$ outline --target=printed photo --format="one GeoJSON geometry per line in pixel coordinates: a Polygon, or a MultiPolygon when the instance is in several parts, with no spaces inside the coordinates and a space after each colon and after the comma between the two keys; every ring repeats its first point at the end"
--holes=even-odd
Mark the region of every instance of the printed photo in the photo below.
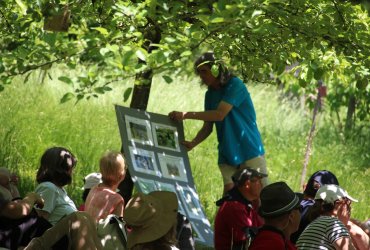
{"type": "Polygon", "coordinates": [[[155,183],[157,184],[158,190],[163,191],[168,191],[173,192],[177,195],[179,206],[178,211],[183,214],[186,215],[187,215],[184,209],[178,194],[177,194],[175,186],[172,184],[160,182],[155,183]]]}
{"type": "Polygon", "coordinates": [[[184,158],[180,157],[172,156],[164,154],[159,154],[157,155],[159,160],[161,170],[164,178],[175,180],[179,181],[188,182],[187,177],[187,175],[183,159],[184,158]]]}
{"type": "Polygon", "coordinates": [[[147,145],[153,145],[153,140],[151,131],[150,122],[147,120],[140,119],[129,116],[125,116],[126,126],[129,141],[132,141],[147,145]]]}
{"type": "Polygon", "coordinates": [[[130,146],[129,148],[130,154],[134,169],[136,171],[153,175],[161,176],[161,174],[158,170],[157,166],[156,165],[155,156],[154,152],[149,151],[142,149],[135,148],[130,146]]]}
{"type": "Polygon", "coordinates": [[[184,205],[187,212],[187,215],[191,218],[197,219],[201,219],[205,217],[202,211],[198,196],[193,189],[189,187],[177,186],[179,193],[184,205]]]}
{"type": "Polygon", "coordinates": [[[140,191],[146,194],[151,192],[154,191],[158,190],[157,186],[155,181],[139,177],[137,177],[136,180],[140,189],[140,191]]]}
{"type": "Polygon", "coordinates": [[[154,131],[154,142],[156,147],[172,150],[180,152],[180,149],[179,145],[177,128],[176,127],[168,126],[156,123],[152,123],[152,127],[154,131]]]}

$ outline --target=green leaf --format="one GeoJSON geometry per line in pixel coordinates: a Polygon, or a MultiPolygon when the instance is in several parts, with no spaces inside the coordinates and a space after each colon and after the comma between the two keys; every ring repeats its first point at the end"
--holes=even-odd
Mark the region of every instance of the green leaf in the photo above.
{"type": "Polygon", "coordinates": [[[5,89],[3,85],[0,84],[0,92],[4,90],[5,89]]]}
{"type": "Polygon", "coordinates": [[[66,102],[72,99],[73,97],[74,99],[74,94],[70,92],[66,93],[61,99],[60,102],[61,104],[66,102]]]}
{"type": "Polygon", "coordinates": [[[58,81],[59,80],[68,84],[71,85],[73,84],[73,82],[70,78],[65,76],[60,76],[62,77],[58,77],[58,81]]]}
{"type": "Polygon", "coordinates": [[[145,55],[146,53],[144,52],[147,52],[142,49],[140,49],[136,51],[136,55],[140,60],[145,61],[146,61],[146,55],[145,55]]]}
{"type": "Polygon", "coordinates": [[[20,8],[24,15],[25,14],[27,13],[27,6],[20,0],[16,0],[16,2],[20,8]]]}
{"type": "Polygon", "coordinates": [[[105,87],[96,87],[95,89],[94,87],[94,92],[101,94],[104,94],[105,93],[104,88],[105,87]]]}
{"type": "Polygon", "coordinates": [[[173,80],[170,76],[164,75],[162,77],[166,82],[166,83],[170,84],[169,83],[173,82],[173,80]]]}
{"type": "Polygon", "coordinates": [[[91,29],[94,29],[100,32],[102,35],[107,36],[108,36],[109,33],[108,30],[102,27],[96,27],[91,29]]]}
{"type": "Polygon", "coordinates": [[[130,87],[126,89],[123,96],[124,102],[126,102],[130,96],[133,88],[131,87],[130,87]]]}
{"type": "Polygon", "coordinates": [[[211,21],[211,23],[221,23],[225,22],[225,19],[222,17],[215,17],[217,18],[213,18],[211,21]]]}

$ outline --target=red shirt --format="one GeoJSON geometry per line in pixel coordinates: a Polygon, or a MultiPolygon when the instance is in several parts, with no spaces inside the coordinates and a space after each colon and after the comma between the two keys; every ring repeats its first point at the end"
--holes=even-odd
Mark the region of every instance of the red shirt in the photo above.
{"type": "Polygon", "coordinates": [[[261,228],[248,249],[251,250],[297,250],[297,248],[289,239],[285,239],[283,233],[279,230],[270,226],[265,226],[261,228]]]}
{"type": "Polygon", "coordinates": [[[215,230],[214,241],[216,250],[230,250],[234,246],[241,246],[246,243],[247,238],[245,233],[245,229],[249,227],[258,227],[262,226],[263,222],[257,213],[256,209],[253,208],[250,202],[241,196],[239,192],[235,188],[231,193],[231,198],[223,200],[221,205],[217,213],[215,220],[215,230]]]}

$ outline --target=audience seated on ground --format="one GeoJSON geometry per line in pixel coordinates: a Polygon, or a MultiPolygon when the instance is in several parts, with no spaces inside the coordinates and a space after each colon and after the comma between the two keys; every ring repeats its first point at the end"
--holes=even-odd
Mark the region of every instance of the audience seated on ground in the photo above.
{"type": "Polygon", "coordinates": [[[309,210],[307,215],[309,220],[311,222],[301,234],[297,242],[298,249],[356,249],[350,236],[350,234],[346,226],[350,220],[351,204],[352,201],[358,202],[355,199],[348,195],[348,193],[338,185],[330,184],[321,187],[317,192],[315,196],[315,203],[309,210]]]}
{"type": "Polygon", "coordinates": [[[261,204],[259,210],[259,214],[265,219],[265,224],[259,230],[248,249],[253,250],[292,250],[297,249],[290,239],[291,234],[298,229],[300,218],[300,211],[301,206],[300,204],[302,197],[298,194],[294,193],[286,183],[282,182],[276,182],[263,188],[260,195],[261,204]]]}
{"type": "Polygon", "coordinates": [[[55,226],[51,227],[50,223],[40,216],[39,218],[33,208],[35,205],[42,208],[44,203],[43,199],[36,193],[30,193],[23,200],[9,201],[5,200],[0,192],[0,248],[12,249],[22,249],[24,246],[26,250],[59,249],[81,249],[98,250],[102,249],[100,243],[97,239],[94,221],[88,214],[81,212],[71,214],[65,217],[59,222],[55,226]],[[63,237],[68,237],[69,247],[64,241],[62,246],[57,245],[63,237]]]}
{"type": "Polygon", "coordinates": [[[48,149],[47,149],[41,158],[41,163],[37,173],[36,179],[39,184],[34,191],[37,193],[44,199],[45,203],[43,209],[37,208],[38,214],[48,220],[53,225],[54,225],[65,216],[77,211],[77,209],[74,203],[63,187],[71,183],[73,170],[76,165],[77,161],[73,154],[68,150],[62,147],[53,147],[48,149]]]}
{"type": "Polygon", "coordinates": [[[148,194],[139,193],[132,196],[125,209],[125,212],[123,217],[128,227],[128,238],[127,245],[129,250],[177,250],[176,243],[176,226],[178,207],[178,201],[175,193],[166,191],[155,191],[148,194]]]}
{"type": "Polygon", "coordinates": [[[18,176],[15,174],[10,172],[7,168],[3,167],[0,167],[0,191],[7,200],[11,200],[15,199],[20,198],[20,195],[17,187],[18,181],[18,176]]]}
{"type": "Polygon", "coordinates": [[[102,178],[102,183],[99,184],[91,189],[88,195],[86,200],[85,207],[86,212],[90,214],[94,218],[98,221],[101,219],[105,219],[109,214],[113,214],[119,217],[123,217],[124,205],[124,201],[121,195],[116,192],[119,184],[125,177],[126,169],[125,161],[123,157],[120,153],[116,152],[107,152],[100,160],[100,170],[102,178]]]}
{"type": "Polygon", "coordinates": [[[321,170],[312,174],[304,188],[303,196],[303,200],[301,202],[302,209],[301,214],[301,218],[299,228],[296,232],[291,235],[291,241],[295,244],[300,235],[309,223],[306,217],[307,212],[310,207],[314,204],[314,198],[318,189],[322,186],[326,184],[334,184],[339,185],[338,181],[336,177],[332,172],[325,170],[321,170]]]}
{"type": "Polygon", "coordinates": [[[82,197],[83,203],[79,206],[78,210],[81,211],[85,211],[85,205],[86,199],[91,189],[101,183],[102,183],[101,173],[97,173],[93,172],[84,177],[83,182],[84,180],[84,185],[82,189],[83,191],[82,197]]]}
{"type": "Polygon", "coordinates": [[[263,224],[263,220],[259,216],[255,207],[253,207],[252,202],[258,200],[259,198],[262,187],[262,178],[267,177],[267,175],[250,168],[245,168],[237,171],[232,177],[234,184],[234,188],[227,192],[223,198],[216,202],[216,204],[219,208],[215,220],[215,228],[214,241],[216,250],[245,249],[245,247],[249,245],[250,234],[263,224]]]}

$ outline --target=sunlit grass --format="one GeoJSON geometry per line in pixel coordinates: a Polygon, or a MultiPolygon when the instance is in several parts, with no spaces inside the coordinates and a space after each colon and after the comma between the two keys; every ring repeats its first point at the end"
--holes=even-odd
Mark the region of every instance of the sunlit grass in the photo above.
{"type": "MultiPolygon", "coordinates": [[[[6,166],[17,172],[21,178],[20,188],[23,195],[35,188],[35,174],[42,154],[46,148],[57,145],[69,148],[77,157],[79,162],[75,172],[72,185],[66,189],[77,204],[81,202],[82,178],[91,171],[98,171],[98,159],[107,150],[120,150],[121,142],[113,104],[130,105],[122,102],[123,89],[130,87],[129,83],[116,83],[115,91],[89,101],[82,100],[76,106],[73,101],[65,104],[58,104],[65,91],[73,89],[56,79],[59,71],[52,72],[53,80],[48,79],[43,85],[37,75],[33,75],[27,84],[23,84],[21,78],[6,87],[5,91],[0,92],[0,143],[0,165],[6,166]]],[[[311,113],[302,109],[296,101],[282,99],[274,87],[262,85],[252,86],[248,85],[257,113],[257,120],[265,145],[267,163],[271,182],[284,180],[295,190],[301,192],[300,175],[304,160],[308,132],[311,126],[311,113]]],[[[361,201],[353,206],[353,216],[362,220],[370,216],[370,191],[367,184],[370,177],[369,132],[364,129],[361,133],[346,141],[337,131],[325,112],[319,116],[308,168],[308,175],[319,169],[326,169],[336,173],[341,185],[354,197],[361,201]]],[[[188,153],[196,186],[203,206],[209,219],[213,222],[216,211],[215,201],[220,198],[222,187],[221,177],[217,165],[217,144],[215,132],[208,139],[188,153]]],[[[188,111],[198,111],[203,109],[203,97],[206,90],[196,80],[178,79],[172,84],[165,84],[159,76],[154,81],[147,111],[165,114],[173,110],[188,111]]],[[[186,120],[184,124],[186,138],[193,139],[203,122],[186,120]]]]}

